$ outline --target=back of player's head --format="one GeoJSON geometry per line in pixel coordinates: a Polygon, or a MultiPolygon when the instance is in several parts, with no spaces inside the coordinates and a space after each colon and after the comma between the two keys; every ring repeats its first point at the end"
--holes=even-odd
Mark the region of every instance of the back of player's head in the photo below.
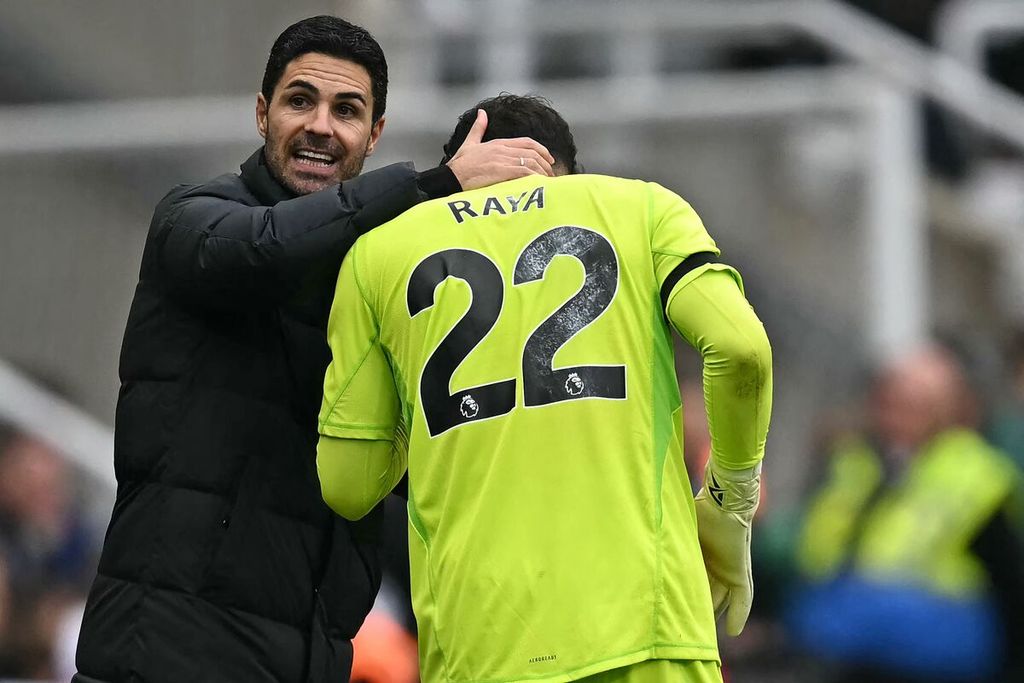
{"type": "Polygon", "coordinates": [[[348,60],[365,68],[370,77],[373,100],[372,120],[376,122],[385,113],[388,82],[388,71],[386,59],[380,46],[370,33],[361,27],[334,16],[320,15],[297,21],[283,31],[272,46],[265,69],[261,91],[268,103],[273,99],[273,92],[288,64],[295,59],[309,53],[319,53],[340,59],[348,60]]]}
{"type": "Polygon", "coordinates": [[[465,140],[477,116],[477,109],[483,109],[488,114],[488,122],[483,141],[505,138],[528,137],[545,146],[554,158],[557,165],[561,165],[568,174],[583,172],[576,160],[577,149],[568,124],[546,99],[538,96],[523,96],[503,93],[497,96],[483,100],[462,114],[450,139],[444,147],[443,163],[449,161],[465,140]]]}

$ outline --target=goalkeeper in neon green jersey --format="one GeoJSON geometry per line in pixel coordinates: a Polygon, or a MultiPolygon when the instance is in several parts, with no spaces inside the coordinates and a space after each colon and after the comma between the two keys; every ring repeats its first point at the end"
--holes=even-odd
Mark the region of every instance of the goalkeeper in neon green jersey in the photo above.
{"type": "MultiPolygon", "coordinates": [[[[742,293],[740,276],[717,259],[719,251],[690,205],[658,184],[576,173],[575,146],[565,121],[541,100],[508,95],[485,101],[489,139],[529,135],[552,151],[560,177],[528,177],[422,204],[357,240],[341,267],[328,333],[333,359],[326,373],[317,463],[325,499],[339,513],[354,520],[369,511],[408,472],[411,583],[424,682],[565,681],[594,676],[594,680],[721,682],[714,614],[725,612],[727,631],[738,634],[750,609],[749,534],[770,412],[771,352],[763,328],[742,293]],[[705,488],[694,502],[683,466],[679,393],[673,363],[670,323],[701,353],[713,451],[705,488]]],[[[446,149],[457,149],[477,113],[465,113],[446,149]]]]}

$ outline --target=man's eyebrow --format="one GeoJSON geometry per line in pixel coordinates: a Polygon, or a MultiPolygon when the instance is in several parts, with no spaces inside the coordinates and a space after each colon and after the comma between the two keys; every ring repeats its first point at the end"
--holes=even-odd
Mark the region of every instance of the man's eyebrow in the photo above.
{"type": "MultiPolygon", "coordinates": [[[[320,91],[317,87],[307,81],[300,79],[296,79],[288,83],[285,89],[298,88],[306,89],[315,95],[319,95],[320,91]]],[[[334,100],[356,100],[366,106],[366,99],[365,95],[357,91],[348,91],[335,94],[334,100]]]]}
{"type": "Polygon", "coordinates": [[[296,87],[305,89],[315,94],[319,95],[319,89],[312,84],[306,81],[300,79],[296,79],[289,82],[285,89],[295,88],[296,87]]]}
{"type": "Polygon", "coordinates": [[[343,100],[357,100],[364,105],[367,103],[364,95],[357,91],[350,91],[348,92],[343,92],[337,93],[334,97],[334,101],[343,100]]]}

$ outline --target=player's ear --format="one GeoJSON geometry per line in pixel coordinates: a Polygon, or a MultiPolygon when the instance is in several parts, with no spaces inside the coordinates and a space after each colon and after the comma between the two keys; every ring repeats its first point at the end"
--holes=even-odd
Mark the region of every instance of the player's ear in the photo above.
{"type": "Polygon", "coordinates": [[[256,121],[258,132],[263,139],[266,139],[268,127],[268,104],[262,93],[259,93],[257,97],[256,110],[256,121]]]}
{"type": "Polygon", "coordinates": [[[383,130],[385,123],[385,118],[383,116],[372,125],[366,149],[366,156],[371,156],[383,130]]]}

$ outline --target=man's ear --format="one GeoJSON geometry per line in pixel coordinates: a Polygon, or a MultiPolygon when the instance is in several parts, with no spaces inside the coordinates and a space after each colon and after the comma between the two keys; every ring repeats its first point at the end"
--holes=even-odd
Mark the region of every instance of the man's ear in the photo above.
{"type": "Polygon", "coordinates": [[[385,124],[385,117],[382,116],[377,122],[372,125],[366,149],[366,156],[371,156],[380,137],[385,124]]]}
{"type": "Polygon", "coordinates": [[[262,93],[259,93],[257,97],[256,110],[256,121],[258,132],[263,139],[266,139],[268,127],[268,104],[262,93]]]}

